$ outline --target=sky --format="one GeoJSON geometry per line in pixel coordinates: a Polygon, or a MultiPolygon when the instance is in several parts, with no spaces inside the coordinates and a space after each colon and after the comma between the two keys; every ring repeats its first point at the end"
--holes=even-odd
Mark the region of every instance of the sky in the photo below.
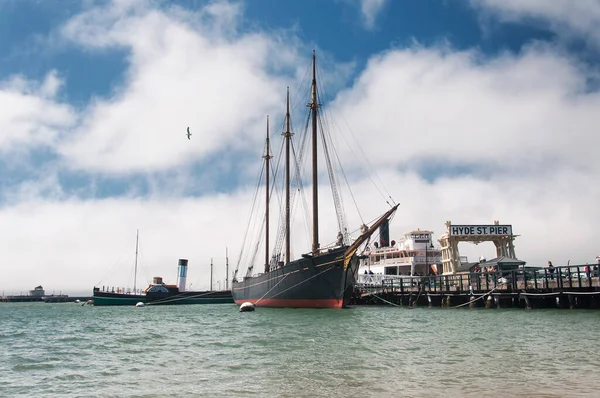
{"type": "MultiPolygon", "coordinates": [[[[400,206],[390,228],[392,239],[416,228],[432,230],[439,239],[448,220],[455,224],[490,224],[495,220],[514,226],[516,255],[530,265],[593,263],[599,253],[598,208],[600,164],[598,160],[600,92],[600,0],[533,0],[411,0],[201,1],[0,0],[0,294],[19,294],[42,284],[48,293],[91,294],[93,286],[132,286],[137,229],[139,233],[138,288],[157,275],[174,284],[178,258],[189,259],[188,283],[195,290],[209,288],[211,258],[215,288],[224,286],[226,256],[232,271],[239,258],[263,152],[266,114],[277,139],[283,126],[286,86],[294,94],[293,127],[302,130],[304,105],[296,94],[308,70],[313,49],[318,56],[319,74],[326,87],[323,105],[347,130],[369,165],[349,175],[363,219],[371,220],[388,208],[372,181],[377,180],[400,206]],[[188,126],[193,134],[189,141],[184,134],[188,126]]],[[[494,258],[493,244],[460,244],[461,256],[494,258]]],[[[335,219],[327,223],[328,210],[324,210],[320,231],[323,241],[336,239],[335,219]]],[[[304,232],[292,242],[295,255],[309,250],[304,232]]],[[[349,149],[338,152],[352,159],[349,149]]]]}

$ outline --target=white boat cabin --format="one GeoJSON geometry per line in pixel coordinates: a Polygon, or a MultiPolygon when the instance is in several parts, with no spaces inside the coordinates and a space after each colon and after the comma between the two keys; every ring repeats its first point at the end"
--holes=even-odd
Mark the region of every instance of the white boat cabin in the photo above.
{"type": "Polygon", "coordinates": [[[433,232],[418,229],[407,233],[397,242],[393,240],[388,243],[384,240],[375,243],[369,247],[365,253],[366,258],[362,260],[359,270],[359,277],[364,274],[410,276],[436,275],[441,269],[441,249],[433,244],[433,232]]]}

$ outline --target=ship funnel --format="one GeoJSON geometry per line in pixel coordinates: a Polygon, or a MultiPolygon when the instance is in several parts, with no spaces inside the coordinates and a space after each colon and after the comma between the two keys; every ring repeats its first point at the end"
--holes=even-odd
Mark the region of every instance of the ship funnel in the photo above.
{"type": "Polygon", "coordinates": [[[186,291],[185,290],[186,280],[187,276],[187,272],[188,260],[186,259],[179,259],[178,264],[178,287],[180,292],[186,291]]]}
{"type": "Polygon", "coordinates": [[[380,244],[381,247],[388,247],[390,242],[389,235],[389,220],[387,219],[382,222],[382,223],[379,228],[380,244]]]}

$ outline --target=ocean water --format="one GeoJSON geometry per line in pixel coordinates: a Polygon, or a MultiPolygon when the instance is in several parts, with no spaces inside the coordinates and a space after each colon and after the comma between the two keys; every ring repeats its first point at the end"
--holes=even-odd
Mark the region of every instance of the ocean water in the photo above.
{"type": "Polygon", "coordinates": [[[600,312],[579,310],[466,309],[444,309],[377,307],[358,307],[342,310],[274,309],[258,308],[255,312],[239,313],[236,305],[224,304],[209,305],[130,307],[92,307],[69,303],[1,303],[0,308],[0,396],[5,397],[507,397],[600,397],[598,340],[600,325],[600,312]]]}

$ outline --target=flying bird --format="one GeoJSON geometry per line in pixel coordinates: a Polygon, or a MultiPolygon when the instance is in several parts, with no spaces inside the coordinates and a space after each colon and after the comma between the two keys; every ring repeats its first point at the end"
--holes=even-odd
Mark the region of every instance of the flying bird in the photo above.
{"type": "Polygon", "coordinates": [[[191,138],[192,133],[190,131],[189,127],[187,127],[187,137],[189,141],[191,138]]]}

